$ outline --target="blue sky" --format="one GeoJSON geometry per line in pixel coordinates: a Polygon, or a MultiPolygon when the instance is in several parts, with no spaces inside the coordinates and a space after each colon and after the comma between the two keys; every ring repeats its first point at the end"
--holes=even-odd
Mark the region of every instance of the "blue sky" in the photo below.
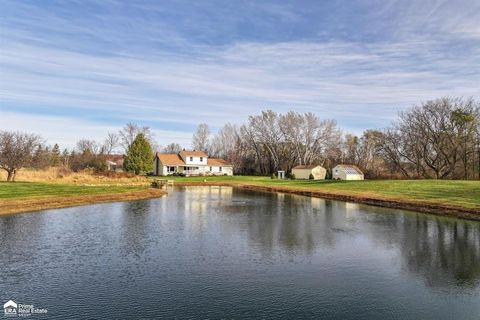
{"type": "Polygon", "coordinates": [[[435,1],[431,0],[293,1],[74,1],[38,1],[0,0],[0,128],[39,133],[51,143],[59,142],[62,146],[71,147],[80,137],[102,140],[108,131],[115,131],[129,121],[152,127],[160,145],[175,141],[188,147],[192,133],[199,122],[207,122],[214,131],[227,122],[241,123],[264,108],[279,111],[312,111],[325,119],[335,119],[346,132],[361,133],[364,129],[386,127],[399,111],[426,100],[444,95],[480,98],[480,0],[435,1]]]}

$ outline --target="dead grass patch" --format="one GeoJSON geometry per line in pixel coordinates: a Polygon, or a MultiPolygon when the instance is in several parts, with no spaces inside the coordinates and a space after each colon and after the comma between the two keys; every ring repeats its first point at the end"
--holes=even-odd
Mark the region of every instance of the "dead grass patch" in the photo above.
{"type": "MultiPolygon", "coordinates": [[[[130,173],[116,172],[110,172],[98,173],[93,170],[85,170],[78,172],[73,172],[67,169],[60,167],[51,167],[46,169],[38,170],[27,168],[23,168],[19,170],[16,176],[16,181],[33,182],[41,182],[67,184],[111,184],[115,185],[124,184],[149,185],[148,179],[143,176],[136,176],[130,173]]],[[[6,181],[7,176],[6,172],[3,169],[0,173],[0,180],[6,181]]]]}

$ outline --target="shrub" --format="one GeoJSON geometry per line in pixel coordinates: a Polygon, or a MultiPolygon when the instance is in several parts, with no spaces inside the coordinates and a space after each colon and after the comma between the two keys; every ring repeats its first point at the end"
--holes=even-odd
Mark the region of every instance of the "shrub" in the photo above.
{"type": "Polygon", "coordinates": [[[296,178],[295,174],[291,174],[290,177],[291,180],[295,180],[296,178]]]}
{"type": "Polygon", "coordinates": [[[271,174],[271,179],[276,179],[276,177],[274,173],[271,174]]]}
{"type": "Polygon", "coordinates": [[[176,172],[170,175],[172,176],[185,177],[185,174],[184,173],[176,172]]]}
{"type": "Polygon", "coordinates": [[[314,180],[315,179],[313,174],[311,173],[310,172],[309,179],[310,180],[314,180]]]}

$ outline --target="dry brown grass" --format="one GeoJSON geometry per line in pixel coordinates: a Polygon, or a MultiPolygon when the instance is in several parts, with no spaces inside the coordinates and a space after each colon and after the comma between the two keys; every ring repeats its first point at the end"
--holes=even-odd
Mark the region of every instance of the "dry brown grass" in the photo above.
{"type": "MultiPolygon", "coordinates": [[[[106,174],[96,173],[92,170],[86,170],[79,172],[73,172],[67,169],[59,167],[51,167],[51,168],[40,170],[25,168],[20,169],[17,173],[16,177],[16,181],[40,182],[68,184],[109,184],[118,185],[122,184],[137,185],[148,185],[149,183],[146,177],[140,176],[131,176],[127,174],[104,173],[106,174]]],[[[0,180],[6,181],[7,176],[6,171],[2,170],[0,172],[0,180]]]]}

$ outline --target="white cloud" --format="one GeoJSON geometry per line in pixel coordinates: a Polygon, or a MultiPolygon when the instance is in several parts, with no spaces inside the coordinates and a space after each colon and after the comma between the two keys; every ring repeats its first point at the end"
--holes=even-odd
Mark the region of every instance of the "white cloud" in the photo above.
{"type": "MultiPolygon", "coordinates": [[[[99,139],[120,122],[146,122],[154,128],[172,136],[165,143],[175,138],[181,128],[179,139],[188,139],[196,123],[207,122],[215,129],[226,122],[241,123],[250,115],[263,109],[313,111],[323,118],[335,118],[341,126],[354,130],[386,126],[399,110],[421,101],[446,95],[480,97],[480,76],[476,66],[480,65],[479,3],[466,0],[461,0],[460,10],[455,10],[456,4],[450,1],[426,1],[392,1],[373,6],[371,12],[372,24],[366,27],[380,34],[380,26],[386,25],[390,35],[370,42],[332,40],[320,42],[311,40],[275,42],[239,41],[223,45],[198,45],[183,38],[177,30],[159,22],[114,15],[106,9],[106,16],[92,13],[82,19],[106,25],[123,26],[131,22],[133,32],[119,32],[113,28],[98,29],[98,25],[71,23],[40,6],[19,4],[23,16],[10,17],[2,32],[0,47],[0,125],[28,131],[38,130],[53,142],[57,141],[55,135],[67,127],[62,123],[69,123],[68,135],[60,138],[70,145],[86,133],[99,139]],[[128,51],[133,36],[141,36],[146,45],[159,45],[153,50],[143,51],[141,46],[128,51]],[[62,121],[50,121],[49,126],[32,124],[60,116],[62,121]],[[184,47],[184,51],[164,49],[168,43],[184,47]],[[42,28],[46,35],[30,31],[42,28]],[[21,121],[26,116],[31,123],[21,121]],[[89,126],[88,133],[81,128],[89,126]]],[[[301,12],[286,13],[282,6],[269,4],[252,7],[289,23],[295,23],[302,19],[301,12]]],[[[198,28],[208,33],[215,32],[216,25],[202,21],[198,28]]],[[[164,8],[136,5],[139,10],[164,10],[164,8]]],[[[108,5],[122,6],[114,1],[108,5]]]]}
{"type": "MultiPolygon", "coordinates": [[[[19,131],[23,131],[41,134],[42,138],[46,140],[47,144],[51,144],[58,143],[63,148],[71,149],[75,147],[75,143],[81,139],[89,139],[101,142],[109,132],[117,132],[122,126],[111,125],[67,117],[27,114],[14,112],[2,111],[0,114],[0,128],[4,130],[19,131]]],[[[158,144],[163,145],[173,142],[181,144],[182,146],[189,147],[191,140],[191,134],[182,132],[154,129],[153,131],[155,140],[158,144]]]]}

